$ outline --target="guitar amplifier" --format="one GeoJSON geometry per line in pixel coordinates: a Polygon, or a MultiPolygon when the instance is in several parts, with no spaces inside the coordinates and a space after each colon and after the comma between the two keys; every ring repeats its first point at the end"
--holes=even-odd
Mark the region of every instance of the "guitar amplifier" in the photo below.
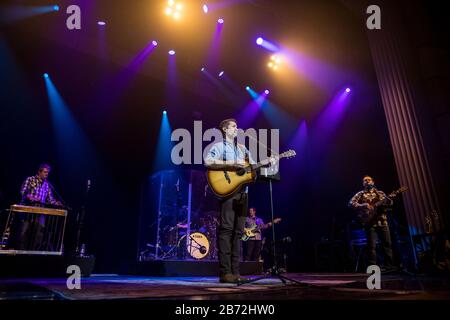
{"type": "Polygon", "coordinates": [[[2,246],[0,246],[0,254],[31,254],[54,255],[62,255],[63,251],[63,242],[67,216],[67,210],[40,207],[36,207],[20,205],[11,205],[7,220],[2,235],[2,246]]]}

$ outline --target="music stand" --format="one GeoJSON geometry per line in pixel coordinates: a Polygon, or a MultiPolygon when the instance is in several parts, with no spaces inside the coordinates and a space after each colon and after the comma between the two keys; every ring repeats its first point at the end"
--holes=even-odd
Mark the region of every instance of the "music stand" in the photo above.
{"type": "Polygon", "coordinates": [[[285,284],[289,281],[298,285],[306,287],[309,287],[309,285],[302,283],[298,281],[282,275],[282,272],[279,267],[277,259],[276,250],[275,224],[274,221],[273,196],[272,181],[280,181],[281,179],[279,169],[279,164],[277,161],[276,165],[261,168],[258,176],[259,180],[266,181],[269,183],[270,208],[271,214],[272,239],[272,243],[273,265],[271,269],[270,267],[270,272],[265,274],[265,275],[248,281],[240,282],[236,285],[238,286],[255,282],[260,280],[269,278],[276,277],[280,280],[285,284]]]}

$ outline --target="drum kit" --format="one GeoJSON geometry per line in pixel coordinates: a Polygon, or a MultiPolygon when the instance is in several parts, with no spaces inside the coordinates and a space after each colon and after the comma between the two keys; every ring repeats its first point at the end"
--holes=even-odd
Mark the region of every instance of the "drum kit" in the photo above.
{"type": "Polygon", "coordinates": [[[198,224],[191,223],[191,227],[188,234],[188,225],[185,221],[172,226],[169,225],[161,230],[162,234],[161,243],[162,252],[161,259],[179,259],[183,260],[192,258],[198,260],[202,259],[217,260],[217,254],[216,235],[219,222],[219,213],[215,211],[211,211],[203,214],[200,218],[198,224]]]}

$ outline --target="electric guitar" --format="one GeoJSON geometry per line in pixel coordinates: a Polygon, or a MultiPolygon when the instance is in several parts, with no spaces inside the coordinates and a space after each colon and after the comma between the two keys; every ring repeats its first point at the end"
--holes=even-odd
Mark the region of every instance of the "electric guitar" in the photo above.
{"type": "MultiPolygon", "coordinates": [[[[235,170],[211,169],[207,169],[207,179],[209,187],[216,196],[220,198],[224,198],[232,196],[235,193],[240,190],[243,185],[254,182],[256,178],[256,170],[270,163],[270,159],[266,159],[254,165],[250,165],[247,161],[245,167],[243,168],[235,170]]],[[[296,152],[293,150],[289,150],[277,156],[273,157],[277,160],[284,158],[290,158],[295,156],[296,152]]]]}
{"type": "MultiPolygon", "coordinates": [[[[372,202],[368,202],[367,204],[368,206],[363,208],[359,208],[358,211],[357,215],[357,219],[361,224],[366,225],[373,223],[379,215],[380,214],[379,209],[382,205],[384,201],[385,200],[376,201],[376,199],[372,202]]],[[[408,190],[408,187],[402,187],[390,193],[387,197],[391,199],[395,198],[398,194],[402,193],[408,190]]]]}
{"type": "MultiPolygon", "coordinates": [[[[250,239],[251,238],[256,236],[256,231],[258,231],[261,229],[263,229],[271,225],[271,222],[268,222],[270,223],[257,225],[251,228],[244,228],[244,233],[241,239],[241,240],[246,241],[250,239]]],[[[275,224],[280,222],[281,220],[281,218],[275,218],[273,222],[275,223],[275,224]]]]}

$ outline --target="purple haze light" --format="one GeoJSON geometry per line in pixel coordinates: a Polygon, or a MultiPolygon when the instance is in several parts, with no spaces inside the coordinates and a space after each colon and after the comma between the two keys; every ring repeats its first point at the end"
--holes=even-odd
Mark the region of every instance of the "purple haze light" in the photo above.
{"type": "Polygon", "coordinates": [[[348,93],[352,90],[350,88],[346,88],[345,92],[346,91],[348,93]]]}
{"type": "Polygon", "coordinates": [[[157,46],[158,44],[158,42],[154,40],[153,39],[152,44],[153,46],[157,46]]]}
{"type": "Polygon", "coordinates": [[[101,26],[102,26],[106,25],[106,22],[102,21],[98,21],[97,24],[101,26]]]}
{"type": "Polygon", "coordinates": [[[224,23],[224,19],[220,18],[219,17],[218,22],[219,24],[223,24],[224,23]]]}
{"type": "Polygon", "coordinates": [[[203,6],[203,11],[205,14],[208,13],[208,7],[205,3],[203,6]]]}
{"type": "Polygon", "coordinates": [[[224,71],[220,71],[219,75],[217,76],[221,77],[224,73],[224,71]]]}
{"type": "Polygon", "coordinates": [[[175,55],[175,51],[173,50],[169,50],[168,53],[170,55],[175,55]]]}
{"type": "Polygon", "coordinates": [[[270,91],[267,89],[263,92],[267,95],[268,95],[270,91]]]}
{"type": "Polygon", "coordinates": [[[264,40],[262,39],[264,38],[258,37],[256,41],[256,42],[258,45],[262,45],[264,40]]]}

